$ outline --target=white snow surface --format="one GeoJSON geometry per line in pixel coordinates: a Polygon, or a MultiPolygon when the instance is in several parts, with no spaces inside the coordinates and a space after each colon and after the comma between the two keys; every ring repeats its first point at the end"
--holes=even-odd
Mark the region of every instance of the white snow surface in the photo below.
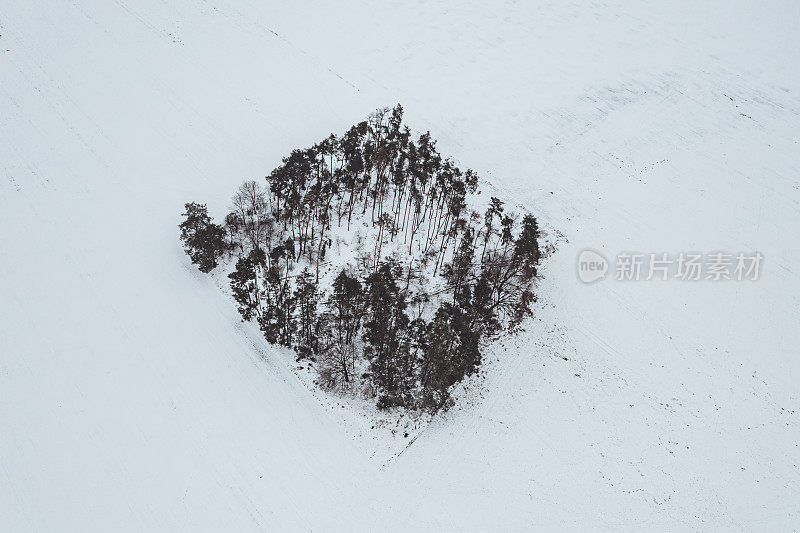
{"type": "Polygon", "coordinates": [[[360,0],[331,3],[194,0],[0,0],[0,531],[507,530],[789,531],[800,528],[800,279],[800,4],[792,1],[407,2],[381,5],[360,0]],[[525,332],[491,348],[480,376],[459,391],[457,407],[408,437],[372,427],[368,409],[315,390],[288,354],[267,345],[255,327],[241,324],[233,302],[191,264],[181,248],[177,228],[185,201],[207,202],[213,215],[223,216],[240,181],[264,177],[294,147],[307,146],[362,119],[375,108],[402,102],[413,129],[430,129],[444,155],[451,155],[564,237],[543,268],[539,305],[525,332]],[[574,272],[577,253],[588,246],[604,252],[759,251],[766,257],[757,282],[579,282],[574,272]]]}

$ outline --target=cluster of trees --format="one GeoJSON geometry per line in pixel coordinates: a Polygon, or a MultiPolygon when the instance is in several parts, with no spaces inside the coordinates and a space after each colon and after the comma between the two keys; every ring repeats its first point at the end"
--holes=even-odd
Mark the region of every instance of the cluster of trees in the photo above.
{"type": "Polygon", "coordinates": [[[450,159],[442,158],[428,132],[414,139],[403,123],[401,105],[378,111],[339,137],[333,135],[308,149],[294,151],[266,177],[266,184],[246,181],[233,197],[233,207],[222,226],[213,223],[204,205],[189,202],[180,228],[186,251],[203,272],[211,271],[226,254],[236,259],[228,279],[243,320],[256,320],[268,341],[294,348],[299,357],[316,361],[323,386],[349,388],[366,385],[382,408],[402,406],[436,410],[448,405],[452,386],[475,371],[481,362],[480,342],[501,331],[516,328],[530,312],[540,256],[538,224],[531,214],[520,218],[505,212],[503,203],[494,197],[482,214],[467,206],[477,189],[477,175],[469,170],[462,172],[450,159]],[[356,256],[350,263],[338,258],[346,254],[356,256]]]}

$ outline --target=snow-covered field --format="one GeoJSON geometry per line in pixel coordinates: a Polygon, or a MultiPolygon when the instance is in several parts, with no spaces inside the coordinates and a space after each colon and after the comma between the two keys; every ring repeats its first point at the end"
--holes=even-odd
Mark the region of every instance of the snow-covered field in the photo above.
{"type": "Polygon", "coordinates": [[[786,531],[800,529],[800,147],[800,3],[788,1],[534,2],[283,3],[248,0],[72,0],[68,2],[0,0],[0,531],[175,530],[657,530],[786,531]],[[264,177],[288,151],[344,129],[378,107],[401,102],[414,129],[430,129],[444,155],[451,155],[564,236],[544,267],[539,306],[526,332],[492,349],[481,377],[462,393],[457,408],[435,419],[407,446],[383,427],[370,431],[362,413],[316,391],[287,355],[266,345],[255,328],[241,324],[233,302],[191,264],[179,245],[177,226],[184,201],[202,201],[220,217],[241,180],[264,177]],[[576,256],[587,246],[613,257],[620,252],[762,252],[762,278],[755,282],[603,281],[587,286],[576,278],[576,256]]]}

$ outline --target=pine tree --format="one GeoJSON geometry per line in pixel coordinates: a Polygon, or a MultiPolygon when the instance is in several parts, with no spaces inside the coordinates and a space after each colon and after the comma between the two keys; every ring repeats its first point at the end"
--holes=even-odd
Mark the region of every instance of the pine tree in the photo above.
{"type": "Polygon", "coordinates": [[[481,356],[479,348],[480,332],[475,330],[469,315],[459,308],[448,303],[442,303],[428,329],[422,364],[421,379],[424,389],[422,405],[433,411],[446,407],[450,399],[450,387],[475,371],[481,362],[481,356]]]}
{"type": "Polygon", "coordinates": [[[179,225],[181,232],[181,236],[186,253],[190,256],[192,263],[197,264],[199,269],[204,273],[208,273],[216,267],[218,258],[224,253],[227,247],[225,242],[226,232],[222,226],[214,224],[208,214],[206,205],[191,202],[184,205],[186,210],[183,215],[186,219],[179,225]]]}
{"type": "Polygon", "coordinates": [[[493,235],[495,218],[502,216],[503,210],[503,203],[497,197],[491,197],[490,202],[490,206],[488,207],[484,216],[484,237],[483,250],[481,256],[481,261],[483,261],[488,244],[493,235]]]}
{"type": "Polygon", "coordinates": [[[264,294],[263,310],[258,322],[268,341],[272,343],[277,343],[288,347],[292,346],[295,333],[295,311],[296,301],[288,279],[279,272],[275,265],[266,272],[264,283],[265,287],[264,294]]]}
{"type": "Polygon", "coordinates": [[[522,229],[515,243],[514,250],[514,258],[521,263],[524,275],[528,279],[535,277],[537,274],[537,269],[540,259],[540,252],[538,242],[539,235],[538,222],[532,215],[529,214],[524,216],[522,223],[522,229]]]}
{"type": "Polygon", "coordinates": [[[296,341],[299,356],[307,357],[316,351],[317,342],[315,336],[315,329],[317,322],[318,288],[314,277],[308,268],[305,268],[297,278],[294,296],[298,313],[298,321],[299,329],[296,341]]]}
{"type": "Polygon", "coordinates": [[[242,257],[237,261],[235,270],[229,274],[230,283],[234,298],[238,304],[238,310],[242,317],[243,321],[247,321],[259,313],[257,294],[260,289],[257,285],[256,280],[255,268],[252,260],[248,257],[242,257]]]}
{"type": "Polygon", "coordinates": [[[352,381],[357,352],[356,340],[364,311],[364,298],[362,286],[358,279],[349,275],[346,270],[342,270],[337,276],[332,285],[332,293],[327,303],[327,311],[324,316],[324,322],[327,327],[328,338],[326,343],[325,354],[328,375],[328,381],[332,384],[340,380],[346,385],[352,381]]]}
{"type": "Polygon", "coordinates": [[[380,264],[375,272],[366,279],[367,297],[367,315],[364,327],[365,355],[370,363],[370,378],[379,395],[379,402],[382,407],[401,404],[402,385],[406,380],[398,363],[399,351],[402,335],[410,320],[405,312],[406,306],[405,295],[398,286],[396,280],[403,274],[396,261],[390,259],[380,264]]]}
{"type": "Polygon", "coordinates": [[[469,304],[470,296],[470,284],[472,276],[473,260],[475,254],[473,234],[471,228],[467,228],[464,232],[460,243],[454,255],[452,262],[444,267],[441,275],[447,280],[448,288],[453,293],[453,303],[464,307],[469,304]]]}
{"type": "Polygon", "coordinates": [[[264,292],[263,309],[261,314],[258,318],[259,325],[267,341],[274,344],[278,342],[281,336],[282,298],[282,277],[274,264],[266,273],[264,280],[264,292]]]}

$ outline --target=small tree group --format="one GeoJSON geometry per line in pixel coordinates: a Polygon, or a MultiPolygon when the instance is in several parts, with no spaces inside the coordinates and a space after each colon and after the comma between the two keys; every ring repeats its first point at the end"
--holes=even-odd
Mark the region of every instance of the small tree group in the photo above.
{"type": "Polygon", "coordinates": [[[237,258],[229,276],[232,292],[243,320],[256,320],[268,341],[294,348],[299,357],[317,361],[321,384],[346,388],[365,383],[377,398],[379,408],[399,406],[439,409],[448,405],[452,387],[480,367],[482,341],[502,330],[515,330],[530,312],[535,298],[533,286],[540,260],[538,223],[531,214],[520,219],[504,210],[503,202],[493,197],[482,215],[467,206],[477,187],[477,175],[440,156],[428,132],[413,140],[409,129],[402,125],[402,106],[389,110],[383,108],[339,137],[332,135],[310,148],[292,151],[267,177],[265,186],[249,180],[238,189],[223,228],[212,222],[203,204],[186,204],[185,220],[180,226],[187,253],[204,273],[213,269],[226,250],[237,258]],[[332,235],[357,231],[365,225],[368,231],[354,240],[368,243],[355,262],[326,275],[325,261],[334,245],[332,235]]]}

